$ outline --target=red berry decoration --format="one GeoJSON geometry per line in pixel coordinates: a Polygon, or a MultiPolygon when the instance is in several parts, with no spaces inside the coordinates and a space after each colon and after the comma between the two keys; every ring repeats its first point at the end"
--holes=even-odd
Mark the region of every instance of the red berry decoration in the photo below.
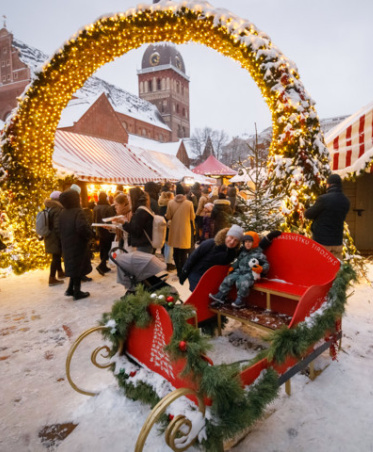
{"type": "Polygon", "coordinates": [[[179,349],[183,352],[185,352],[187,348],[187,342],[185,341],[180,341],[179,344],[179,349]]]}
{"type": "Polygon", "coordinates": [[[167,296],[166,301],[169,303],[173,303],[174,301],[174,297],[172,296],[167,296]]]}
{"type": "Polygon", "coordinates": [[[134,371],[130,372],[130,377],[134,377],[136,375],[137,371],[134,371]]]}
{"type": "Polygon", "coordinates": [[[169,421],[172,421],[174,419],[174,415],[170,414],[169,413],[168,419],[169,417],[169,421]]]}

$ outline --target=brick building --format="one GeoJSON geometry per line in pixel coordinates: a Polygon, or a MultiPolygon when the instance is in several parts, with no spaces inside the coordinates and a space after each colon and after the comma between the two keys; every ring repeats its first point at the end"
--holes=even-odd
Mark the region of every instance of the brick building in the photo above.
{"type": "Polygon", "coordinates": [[[186,74],[183,58],[174,45],[161,43],[149,45],[144,53],[142,60],[142,68],[138,71],[139,93],[139,97],[148,101],[156,106],[165,123],[168,125],[172,132],[171,141],[177,141],[181,138],[186,138],[190,136],[190,117],[189,94],[189,79],[186,74]]]}
{"type": "MultiPolygon", "coordinates": [[[[190,132],[189,119],[189,81],[185,74],[185,67],[181,55],[171,45],[165,45],[163,49],[169,49],[161,54],[164,59],[168,54],[172,54],[172,64],[167,65],[165,72],[159,66],[158,75],[162,80],[161,85],[165,88],[161,94],[168,97],[162,100],[163,115],[156,107],[160,104],[152,99],[147,99],[146,95],[138,97],[95,77],[89,78],[83,88],[77,91],[62,115],[66,119],[75,117],[81,109],[82,104],[89,108],[84,108],[84,117],[80,116],[73,121],[66,124],[62,119],[58,128],[88,135],[94,130],[93,136],[119,141],[128,142],[128,134],[132,134],[163,143],[179,141],[179,137],[188,136],[190,132]],[[79,120],[79,124],[74,124],[79,120]]],[[[11,112],[17,105],[17,97],[21,95],[31,80],[33,72],[47,60],[48,56],[37,50],[15,39],[5,27],[0,30],[0,121],[5,121],[11,112]]],[[[189,160],[183,147],[180,153],[183,163],[189,164],[189,160]]],[[[145,91],[144,84],[139,80],[139,91],[145,91]]],[[[148,59],[146,50],[143,61],[148,59]]]]}
{"type": "Polygon", "coordinates": [[[25,88],[30,83],[31,73],[30,68],[20,60],[18,51],[12,46],[13,40],[13,35],[5,28],[0,29],[0,120],[5,121],[11,110],[17,106],[17,97],[21,95],[25,88]]]}

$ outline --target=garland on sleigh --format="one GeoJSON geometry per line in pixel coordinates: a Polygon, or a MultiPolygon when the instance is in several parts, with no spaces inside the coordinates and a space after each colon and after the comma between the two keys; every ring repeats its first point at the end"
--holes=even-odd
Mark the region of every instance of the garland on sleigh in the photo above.
{"type": "MultiPolygon", "coordinates": [[[[199,393],[210,398],[212,402],[209,415],[205,422],[205,438],[200,440],[200,445],[208,452],[219,450],[222,441],[231,438],[254,423],[262,415],[267,404],[278,395],[278,374],[271,368],[263,372],[255,382],[248,387],[242,388],[238,375],[243,369],[252,366],[252,361],[244,366],[237,363],[211,366],[200,356],[207,352],[210,347],[207,336],[200,335],[200,331],[187,321],[194,316],[193,307],[183,304],[165,288],[152,294],[139,285],[135,294],[115,303],[111,312],[103,314],[100,324],[108,326],[103,335],[113,343],[110,355],[114,356],[118,351],[121,341],[126,341],[130,326],[135,325],[141,328],[146,328],[152,320],[147,308],[151,304],[158,304],[166,308],[173,324],[173,335],[170,342],[165,348],[172,361],[185,357],[187,363],[182,373],[192,375],[199,380],[199,393]]],[[[310,346],[325,336],[326,332],[334,329],[336,321],[343,315],[347,298],[346,291],[351,282],[356,279],[356,275],[350,264],[343,264],[322,307],[304,322],[291,329],[285,328],[276,331],[269,336],[270,348],[256,356],[255,361],[265,357],[270,361],[283,362],[287,356],[302,358],[310,346]]],[[[134,377],[137,370],[127,372],[122,370],[116,376],[127,397],[155,406],[162,398],[149,381],[142,381],[134,377]]],[[[166,414],[161,420],[165,426],[169,420],[166,414]]]]}

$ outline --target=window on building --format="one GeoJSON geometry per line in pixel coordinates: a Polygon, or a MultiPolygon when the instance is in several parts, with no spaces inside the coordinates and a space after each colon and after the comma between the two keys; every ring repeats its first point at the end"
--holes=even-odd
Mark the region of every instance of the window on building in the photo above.
{"type": "Polygon", "coordinates": [[[142,134],[145,138],[147,136],[147,132],[145,128],[142,130],[142,134]]]}
{"type": "Polygon", "coordinates": [[[182,114],[184,118],[186,115],[186,111],[184,107],[182,110],[182,114]]]}
{"type": "Polygon", "coordinates": [[[2,61],[1,64],[2,67],[5,67],[5,61],[2,61]]]}
{"type": "Polygon", "coordinates": [[[180,91],[180,87],[179,82],[176,82],[176,92],[179,93],[180,91]]]}
{"type": "Polygon", "coordinates": [[[157,90],[161,91],[160,90],[162,89],[161,84],[161,79],[158,78],[157,81],[157,90]]]}
{"type": "Polygon", "coordinates": [[[179,104],[176,104],[176,112],[179,113],[179,104]]]}
{"type": "Polygon", "coordinates": [[[151,92],[153,91],[153,85],[152,80],[149,80],[148,83],[148,91],[151,92]]]}
{"type": "Polygon", "coordinates": [[[181,90],[183,97],[184,95],[184,86],[182,86],[181,90]]]}
{"type": "Polygon", "coordinates": [[[15,72],[13,75],[14,75],[14,79],[18,79],[18,73],[15,72]]]}

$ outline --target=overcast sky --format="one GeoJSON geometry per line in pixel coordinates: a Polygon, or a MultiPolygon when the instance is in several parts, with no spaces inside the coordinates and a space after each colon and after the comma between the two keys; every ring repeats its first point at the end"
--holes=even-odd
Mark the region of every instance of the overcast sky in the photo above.
{"type": "MultiPolygon", "coordinates": [[[[290,59],[296,63],[305,88],[316,102],[316,108],[320,118],[351,114],[373,100],[373,63],[372,46],[373,0],[212,0],[211,5],[228,9],[237,15],[252,22],[271,37],[273,42],[290,59]]],[[[258,88],[247,72],[234,61],[200,45],[192,43],[180,46],[190,81],[191,121],[192,129],[208,126],[217,129],[223,129],[231,136],[253,133],[255,122],[259,131],[271,125],[271,117],[258,88]]],[[[80,28],[95,21],[99,17],[108,13],[123,12],[138,3],[131,0],[11,0],[0,6],[0,15],[6,15],[7,27],[18,39],[51,55],[80,28]]],[[[97,72],[97,76],[138,95],[137,73],[145,46],[122,57],[115,62],[107,64],[97,72]]]]}

